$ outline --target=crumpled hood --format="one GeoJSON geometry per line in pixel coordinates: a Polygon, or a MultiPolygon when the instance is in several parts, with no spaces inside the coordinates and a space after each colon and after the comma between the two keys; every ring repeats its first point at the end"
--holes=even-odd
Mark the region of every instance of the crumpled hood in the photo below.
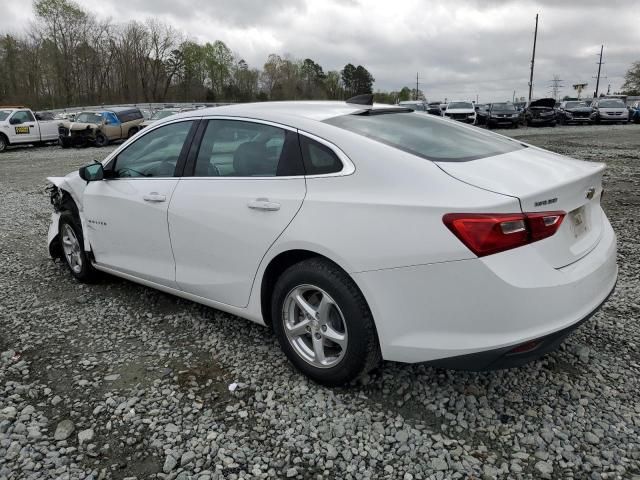
{"type": "Polygon", "coordinates": [[[555,99],[551,98],[541,98],[543,99],[534,100],[530,102],[529,108],[540,107],[550,108],[554,108],[556,103],[555,99]]]}

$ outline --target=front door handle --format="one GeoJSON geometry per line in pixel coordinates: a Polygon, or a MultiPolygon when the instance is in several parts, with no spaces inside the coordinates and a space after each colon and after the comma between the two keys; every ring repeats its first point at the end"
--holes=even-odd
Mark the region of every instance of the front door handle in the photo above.
{"type": "Polygon", "coordinates": [[[251,209],[269,211],[276,211],[280,209],[281,205],[278,203],[272,202],[265,198],[259,198],[249,202],[247,206],[251,209]]]}
{"type": "Polygon", "coordinates": [[[164,195],[159,194],[156,192],[151,192],[151,193],[144,195],[143,196],[143,200],[149,202],[162,202],[166,201],[166,196],[164,195]]]}

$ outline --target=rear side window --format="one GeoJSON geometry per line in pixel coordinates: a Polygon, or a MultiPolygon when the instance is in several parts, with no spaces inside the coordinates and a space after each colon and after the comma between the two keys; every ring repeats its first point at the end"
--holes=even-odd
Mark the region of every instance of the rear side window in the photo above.
{"type": "Polygon", "coordinates": [[[335,173],[341,171],[343,167],[342,163],[334,152],[328,147],[316,141],[301,135],[300,142],[306,175],[315,175],[335,173]]]}
{"type": "Polygon", "coordinates": [[[356,115],[347,115],[330,118],[324,122],[367,137],[398,149],[432,161],[455,162],[468,161],[511,152],[525,148],[522,144],[484,130],[463,126],[448,120],[440,120],[431,116],[414,113],[384,113],[382,114],[356,115]]]}
{"type": "Polygon", "coordinates": [[[300,175],[304,174],[300,150],[296,133],[277,127],[260,123],[237,120],[209,120],[199,148],[195,167],[194,176],[201,177],[266,177],[300,175]]]}

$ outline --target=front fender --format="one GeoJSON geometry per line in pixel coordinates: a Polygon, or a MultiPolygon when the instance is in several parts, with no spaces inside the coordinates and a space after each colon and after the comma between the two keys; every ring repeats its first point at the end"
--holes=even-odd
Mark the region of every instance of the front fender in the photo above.
{"type": "MultiPolygon", "coordinates": [[[[91,251],[90,241],[87,235],[87,227],[83,207],[82,199],[86,186],[86,182],[80,178],[76,171],[64,177],[47,177],[47,180],[60,190],[68,194],[76,205],[78,214],[80,221],[83,235],[84,247],[85,251],[91,251]]],[[[57,211],[52,214],[51,222],[48,234],[48,244],[50,253],[55,252],[59,245],[55,245],[58,240],[58,225],[61,212],[57,211]]]]}

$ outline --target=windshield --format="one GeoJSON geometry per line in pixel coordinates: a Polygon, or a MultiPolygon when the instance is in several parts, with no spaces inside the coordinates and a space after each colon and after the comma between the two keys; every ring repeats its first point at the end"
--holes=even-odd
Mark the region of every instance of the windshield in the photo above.
{"type": "Polygon", "coordinates": [[[625,104],[620,100],[615,99],[611,100],[603,100],[599,101],[598,106],[604,108],[625,108],[625,104]]]}
{"type": "Polygon", "coordinates": [[[492,110],[508,111],[515,111],[515,108],[513,104],[507,103],[495,103],[491,106],[492,110]]]}
{"type": "Polygon", "coordinates": [[[468,161],[518,150],[526,147],[516,141],[488,132],[459,125],[430,116],[411,113],[387,113],[375,115],[345,115],[328,119],[324,122],[353,132],[404,151],[432,161],[468,161]]]}
{"type": "Polygon", "coordinates": [[[572,101],[566,103],[566,107],[564,108],[571,108],[588,107],[588,105],[584,102],[572,101]]]}
{"type": "Polygon", "coordinates": [[[12,112],[12,110],[0,110],[0,121],[5,121],[7,118],[12,112]]]}
{"type": "Polygon", "coordinates": [[[102,123],[102,117],[100,114],[88,112],[82,112],[75,118],[75,122],[81,123],[85,123],[98,124],[102,123]]]}
{"type": "Polygon", "coordinates": [[[472,109],[474,108],[472,103],[468,102],[453,102],[449,103],[447,108],[450,109],[472,109]]]}
{"type": "Polygon", "coordinates": [[[166,110],[161,110],[156,112],[152,115],[151,120],[158,120],[166,118],[175,114],[179,112],[166,110]]]}

